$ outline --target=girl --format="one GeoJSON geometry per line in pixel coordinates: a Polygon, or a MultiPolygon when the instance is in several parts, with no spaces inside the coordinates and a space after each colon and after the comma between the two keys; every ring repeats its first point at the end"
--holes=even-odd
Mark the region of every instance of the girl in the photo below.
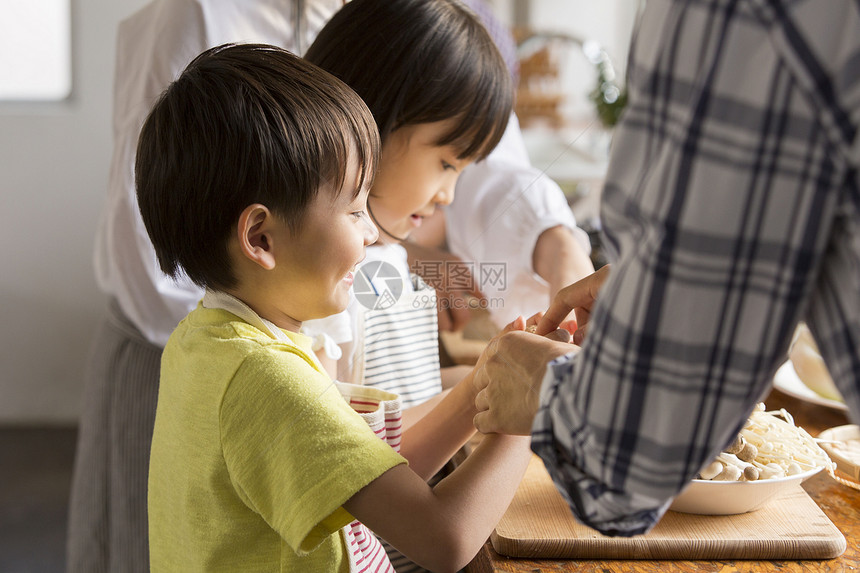
{"type": "MultiPolygon", "coordinates": [[[[353,0],[338,12],[322,29],[304,57],[341,79],[360,95],[373,113],[383,142],[379,173],[368,199],[368,212],[380,230],[380,240],[368,250],[368,256],[356,282],[357,299],[349,308],[355,335],[355,345],[338,364],[339,379],[376,386],[399,394],[407,410],[405,423],[409,424],[439,402],[443,384],[439,366],[435,292],[409,271],[402,242],[441,206],[451,204],[457,179],[466,166],[487,156],[501,139],[511,113],[513,91],[510,73],[490,36],[472,12],[457,0],[353,0]],[[392,292],[392,282],[385,272],[398,276],[400,292],[392,292]],[[361,287],[380,296],[379,301],[366,297],[361,287]]],[[[450,373],[450,378],[462,377],[462,368],[450,373]]]]}
{"type": "MultiPolygon", "coordinates": [[[[458,178],[466,166],[487,156],[501,139],[511,114],[513,91],[510,73],[489,34],[472,12],[457,0],[353,0],[331,18],[304,57],[342,80],[360,95],[373,113],[382,141],[379,171],[368,196],[368,213],[381,233],[356,274],[356,298],[348,308],[354,331],[354,346],[338,364],[338,378],[399,394],[405,409],[402,451],[415,471],[429,479],[438,467],[436,460],[449,458],[474,432],[468,395],[459,384],[448,397],[443,393],[442,372],[439,367],[436,292],[409,270],[402,242],[440,207],[451,203],[458,178]],[[438,444],[432,454],[421,445],[427,442],[438,444]]],[[[400,573],[418,569],[387,545],[389,556],[400,573]]],[[[464,374],[461,367],[444,373],[453,379],[464,374]]],[[[373,530],[386,540],[384,532],[373,530]]]]}

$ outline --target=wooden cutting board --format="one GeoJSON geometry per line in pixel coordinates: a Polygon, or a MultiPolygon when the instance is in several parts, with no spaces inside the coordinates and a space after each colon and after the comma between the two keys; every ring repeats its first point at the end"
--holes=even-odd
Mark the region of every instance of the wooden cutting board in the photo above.
{"type": "Polygon", "coordinates": [[[566,503],[555,488],[540,459],[534,455],[523,480],[509,508],[490,537],[496,553],[513,557],[571,558],[590,559],[682,559],[686,560],[765,559],[771,560],[828,559],[841,555],[846,550],[846,540],[842,534],[800,486],[755,512],[729,516],[705,516],[668,512],[652,531],[645,535],[630,538],[606,537],[575,521],[566,503]]]}

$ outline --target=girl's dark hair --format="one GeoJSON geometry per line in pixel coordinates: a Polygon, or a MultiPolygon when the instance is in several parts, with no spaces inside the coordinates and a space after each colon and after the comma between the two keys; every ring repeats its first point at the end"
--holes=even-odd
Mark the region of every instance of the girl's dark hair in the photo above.
{"type": "Polygon", "coordinates": [[[269,45],[223,45],[201,53],[163,93],[146,119],[139,139],[135,169],[138,205],[163,272],[176,278],[182,271],[199,286],[224,289],[234,287],[237,281],[228,256],[227,242],[244,208],[253,203],[263,203],[295,231],[299,229],[306,209],[321,187],[330,185],[335,192],[356,182],[344,181],[348,159],[354,154],[360,169],[356,192],[373,181],[379,152],[379,138],[372,116],[360,98],[339,79],[286,51],[269,45]]]}
{"type": "Polygon", "coordinates": [[[351,0],[323,28],[305,55],[306,59],[340,78],[360,95],[373,113],[383,142],[390,133],[404,126],[459,118],[454,128],[439,141],[439,145],[456,145],[460,159],[483,159],[497,144],[505,130],[512,109],[513,89],[510,74],[490,35],[472,12],[457,0],[351,0]]]}

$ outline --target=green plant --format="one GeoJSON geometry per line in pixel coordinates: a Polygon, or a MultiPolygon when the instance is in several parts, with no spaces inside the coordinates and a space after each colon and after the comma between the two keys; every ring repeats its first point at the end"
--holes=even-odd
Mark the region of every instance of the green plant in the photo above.
{"type": "Polygon", "coordinates": [[[615,75],[608,58],[603,57],[596,64],[598,75],[596,87],[589,93],[589,99],[594,103],[599,120],[607,128],[611,128],[616,125],[627,102],[627,89],[615,83],[615,75]]]}

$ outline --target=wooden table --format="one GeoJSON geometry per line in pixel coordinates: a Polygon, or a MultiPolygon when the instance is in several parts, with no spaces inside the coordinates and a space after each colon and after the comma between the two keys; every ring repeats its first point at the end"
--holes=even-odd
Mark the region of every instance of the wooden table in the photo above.
{"type": "MultiPolygon", "coordinates": [[[[792,573],[816,571],[848,571],[860,568],[860,491],[838,484],[823,472],[803,483],[803,487],[846,538],[848,548],[839,558],[823,561],[650,561],[640,560],[618,561],[527,559],[513,559],[498,555],[488,542],[465,569],[466,573],[503,572],[521,573],[589,571],[639,573],[674,571],[691,572],[718,572],[723,573],[773,571],[792,573]]],[[[845,413],[799,400],[774,390],[764,402],[769,410],[784,408],[792,414],[797,424],[803,427],[814,436],[828,428],[849,423],[845,413]]]]}

